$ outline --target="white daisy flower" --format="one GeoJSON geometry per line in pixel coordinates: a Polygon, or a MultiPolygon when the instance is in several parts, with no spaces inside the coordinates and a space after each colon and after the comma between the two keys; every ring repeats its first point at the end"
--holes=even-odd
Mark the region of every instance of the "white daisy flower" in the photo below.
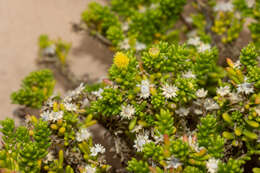
{"type": "Polygon", "coordinates": [[[167,166],[166,168],[168,169],[173,168],[175,169],[182,165],[182,164],[179,159],[178,159],[173,156],[169,158],[169,160],[168,158],[166,162],[167,166]]]}
{"type": "Polygon", "coordinates": [[[162,89],[163,93],[162,93],[165,97],[169,99],[177,96],[177,93],[179,89],[174,85],[173,85],[166,84],[162,86],[162,89]]]}
{"type": "Polygon", "coordinates": [[[136,50],[139,51],[146,49],[146,45],[143,43],[137,41],[136,44],[136,50]]]}
{"type": "Polygon", "coordinates": [[[47,163],[53,161],[55,158],[52,151],[50,151],[46,156],[45,160],[44,158],[44,163],[47,163]]]}
{"type": "Polygon", "coordinates": [[[77,88],[73,90],[68,92],[64,99],[64,102],[68,102],[67,103],[71,102],[73,98],[77,98],[82,92],[85,88],[84,84],[82,82],[77,88]]]}
{"type": "Polygon", "coordinates": [[[150,84],[148,80],[142,80],[140,85],[137,85],[139,88],[140,86],[141,92],[140,96],[143,98],[148,98],[150,95],[150,84]]]}
{"type": "Polygon", "coordinates": [[[245,82],[243,83],[238,85],[237,89],[238,93],[242,93],[247,94],[254,93],[254,91],[253,84],[251,83],[245,82]]]}
{"type": "Polygon", "coordinates": [[[91,93],[100,99],[102,99],[102,94],[104,90],[101,88],[100,87],[98,91],[94,91],[91,93]]]}
{"type": "Polygon", "coordinates": [[[243,99],[236,93],[232,92],[229,97],[229,98],[232,103],[236,103],[241,101],[243,99]]]}
{"type": "Polygon", "coordinates": [[[218,169],[218,166],[219,160],[214,159],[216,158],[212,158],[208,160],[206,164],[206,166],[208,170],[209,173],[216,173],[218,169]]]}
{"type": "Polygon", "coordinates": [[[212,110],[214,110],[219,109],[219,105],[212,99],[209,98],[205,100],[204,105],[205,109],[209,111],[212,110]]]}
{"type": "Polygon", "coordinates": [[[50,116],[50,120],[52,121],[56,121],[63,118],[64,111],[63,113],[63,111],[53,112],[55,111],[51,112],[50,116]]]}
{"type": "Polygon", "coordinates": [[[88,165],[84,167],[86,168],[85,169],[84,173],[96,173],[96,168],[91,166],[92,165],[88,165]]]}
{"type": "Polygon", "coordinates": [[[180,116],[187,116],[188,115],[190,111],[189,108],[180,107],[179,109],[175,110],[175,113],[179,115],[180,116]]]}
{"type": "Polygon", "coordinates": [[[224,96],[228,95],[229,93],[230,95],[230,87],[228,86],[223,86],[225,87],[221,87],[217,88],[217,92],[216,90],[217,94],[218,94],[223,97],[224,96]]]}
{"type": "Polygon", "coordinates": [[[199,115],[203,114],[203,111],[199,109],[195,109],[194,112],[195,114],[199,115]]]}
{"type": "Polygon", "coordinates": [[[214,8],[214,11],[221,11],[225,12],[232,11],[233,10],[233,6],[232,2],[218,2],[214,8]]]}
{"type": "Polygon", "coordinates": [[[190,135],[188,138],[188,142],[189,146],[195,150],[197,152],[198,152],[203,149],[203,147],[199,147],[199,145],[198,145],[196,136],[194,136],[190,135]]]}
{"type": "Polygon", "coordinates": [[[127,106],[123,105],[122,104],[121,110],[122,110],[120,114],[121,117],[126,119],[130,119],[128,120],[132,119],[132,117],[135,113],[135,108],[131,105],[128,104],[127,106]]]}
{"type": "Polygon", "coordinates": [[[136,138],[134,142],[135,143],[134,146],[136,148],[138,152],[141,152],[143,149],[144,145],[151,142],[151,140],[149,140],[149,137],[147,132],[142,132],[144,133],[140,133],[136,135],[136,138]]]}
{"type": "Polygon", "coordinates": [[[205,98],[207,95],[208,91],[203,88],[200,89],[196,91],[196,96],[199,98],[205,98]]]}
{"type": "Polygon", "coordinates": [[[191,45],[198,46],[201,44],[200,38],[198,37],[193,37],[188,39],[187,44],[191,45]]]}
{"type": "Polygon", "coordinates": [[[184,78],[191,78],[195,79],[196,77],[196,75],[191,72],[193,71],[189,71],[185,73],[181,76],[184,78]]]}
{"type": "Polygon", "coordinates": [[[159,130],[153,129],[151,131],[151,135],[154,140],[155,144],[156,144],[160,143],[164,141],[164,136],[157,131],[159,130]]]}
{"type": "Polygon", "coordinates": [[[201,43],[198,48],[197,47],[198,52],[202,53],[208,50],[208,52],[211,48],[210,44],[207,44],[201,43]]]}
{"type": "Polygon", "coordinates": [[[81,128],[83,129],[79,129],[81,130],[77,132],[76,135],[76,140],[79,142],[81,142],[85,140],[88,140],[92,135],[87,128],[81,128]]]}
{"type": "Polygon", "coordinates": [[[105,148],[100,144],[95,144],[95,146],[90,148],[91,154],[91,156],[97,156],[99,152],[100,153],[103,154],[105,152],[105,148]]]}
{"type": "Polygon", "coordinates": [[[131,48],[130,44],[129,43],[129,39],[124,39],[120,44],[120,48],[123,49],[127,50],[131,48]]]}
{"type": "Polygon", "coordinates": [[[51,119],[51,111],[48,110],[43,112],[40,114],[40,116],[44,121],[50,121],[51,119]]]}
{"type": "Polygon", "coordinates": [[[64,103],[65,109],[69,111],[77,111],[77,105],[76,105],[72,103],[64,103]]]}

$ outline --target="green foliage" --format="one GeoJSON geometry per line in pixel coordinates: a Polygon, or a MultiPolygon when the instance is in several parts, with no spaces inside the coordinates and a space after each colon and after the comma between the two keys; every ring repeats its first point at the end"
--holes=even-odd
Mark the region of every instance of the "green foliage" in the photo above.
{"type": "Polygon", "coordinates": [[[34,108],[40,108],[47,99],[52,95],[55,83],[55,81],[52,72],[48,70],[39,70],[41,71],[32,72],[22,81],[21,88],[17,92],[13,92],[11,96],[12,102],[18,104],[23,105],[34,108]]]}
{"type": "Polygon", "coordinates": [[[252,67],[257,65],[258,63],[258,59],[257,61],[258,56],[257,49],[254,44],[250,43],[252,44],[250,44],[246,47],[241,50],[240,59],[241,63],[247,67],[252,67]]]}
{"type": "Polygon", "coordinates": [[[149,172],[149,168],[147,163],[143,161],[138,161],[134,158],[130,161],[129,161],[128,165],[127,170],[131,172],[136,172],[145,173],[149,172]]]}
{"type": "Polygon", "coordinates": [[[231,158],[232,159],[229,159],[227,163],[222,163],[222,161],[219,165],[218,172],[221,173],[242,173],[243,171],[243,169],[241,167],[242,164],[244,164],[244,161],[242,160],[235,160],[231,158]]]}

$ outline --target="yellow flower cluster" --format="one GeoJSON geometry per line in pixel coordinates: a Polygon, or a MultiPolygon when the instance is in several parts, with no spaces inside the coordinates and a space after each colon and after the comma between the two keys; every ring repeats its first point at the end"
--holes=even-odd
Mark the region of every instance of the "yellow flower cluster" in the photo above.
{"type": "Polygon", "coordinates": [[[121,52],[117,52],[114,57],[114,64],[119,68],[125,68],[127,67],[129,63],[129,59],[125,54],[121,52]]]}

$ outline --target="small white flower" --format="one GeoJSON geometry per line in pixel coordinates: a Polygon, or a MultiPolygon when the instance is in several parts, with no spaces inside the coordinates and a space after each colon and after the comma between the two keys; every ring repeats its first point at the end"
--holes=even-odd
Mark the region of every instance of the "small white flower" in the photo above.
{"type": "Polygon", "coordinates": [[[152,141],[148,139],[150,138],[149,137],[147,132],[142,132],[144,133],[140,133],[136,135],[136,138],[134,142],[135,143],[134,146],[137,150],[139,152],[141,152],[143,149],[144,145],[152,141]]]}
{"type": "Polygon", "coordinates": [[[242,64],[241,64],[240,60],[237,60],[234,64],[234,68],[240,69],[242,64]]]}
{"type": "Polygon", "coordinates": [[[198,37],[193,37],[188,39],[187,44],[191,45],[198,46],[201,44],[200,38],[198,37]]]}
{"type": "Polygon", "coordinates": [[[247,6],[250,8],[254,7],[255,1],[256,0],[246,0],[247,6]]]}
{"type": "Polygon", "coordinates": [[[193,21],[192,17],[186,17],[186,21],[189,23],[193,23],[193,21]]]}
{"type": "Polygon", "coordinates": [[[232,11],[233,10],[233,6],[232,2],[218,2],[214,8],[214,11],[221,11],[225,12],[232,11]]]}
{"type": "Polygon", "coordinates": [[[236,103],[241,101],[243,99],[240,97],[241,96],[236,93],[232,92],[229,97],[229,98],[232,103],[236,103]]]}
{"type": "Polygon", "coordinates": [[[128,120],[132,119],[132,117],[135,113],[135,108],[131,105],[128,104],[127,106],[122,105],[121,110],[122,110],[120,114],[121,117],[123,118],[130,119],[128,120]]]}
{"type": "Polygon", "coordinates": [[[137,41],[136,44],[136,50],[139,51],[146,49],[146,45],[143,43],[137,41]]]}
{"type": "Polygon", "coordinates": [[[201,43],[197,49],[199,53],[200,52],[201,53],[207,51],[208,49],[208,52],[211,48],[210,44],[207,44],[201,43]]]}
{"type": "Polygon", "coordinates": [[[154,129],[151,130],[151,135],[155,142],[155,144],[156,144],[160,143],[164,141],[164,137],[160,132],[159,134],[158,130],[154,129]]]}
{"type": "Polygon", "coordinates": [[[120,44],[120,48],[123,49],[127,50],[131,48],[129,43],[129,39],[124,39],[120,44]]]}
{"type": "Polygon", "coordinates": [[[196,96],[199,98],[205,98],[207,95],[208,91],[203,88],[200,89],[196,91],[196,96]]]}
{"type": "Polygon", "coordinates": [[[136,133],[143,129],[143,126],[141,125],[136,125],[131,131],[131,133],[136,133]]]}
{"type": "Polygon", "coordinates": [[[88,165],[84,167],[86,168],[85,169],[84,173],[96,173],[96,168],[91,166],[92,165],[88,165]]]}
{"type": "Polygon", "coordinates": [[[52,151],[50,151],[47,155],[43,162],[46,163],[53,161],[55,158],[52,151]]]}
{"type": "Polygon", "coordinates": [[[137,85],[139,88],[140,86],[141,92],[140,96],[143,98],[148,98],[150,95],[150,84],[148,80],[142,80],[140,85],[137,85]]]}
{"type": "Polygon", "coordinates": [[[76,133],[76,140],[79,142],[81,142],[85,140],[88,140],[92,135],[87,128],[83,128],[81,129],[80,130],[80,131],[76,133]]]}
{"type": "Polygon", "coordinates": [[[145,9],[147,8],[143,6],[139,8],[139,12],[141,13],[145,13],[147,9],[145,9]]]}
{"type": "Polygon", "coordinates": [[[205,109],[209,111],[212,110],[214,110],[219,109],[219,105],[212,99],[209,98],[205,100],[204,105],[205,109]]]}
{"type": "Polygon", "coordinates": [[[194,136],[190,135],[188,138],[188,142],[189,146],[195,150],[197,152],[198,152],[203,149],[203,147],[199,147],[199,145],[198,145],[196,136],[192,135],[194,136]]]}
{"type": "Polygon", "coordinates": [[[218,166],[219,160],[214,159],[216,158],[212,158],[208,160],[206,164],[206,166],[208,170],[209,173],[216,173],[218,169],[218,166]]]}
{"type": "Polygon", "coordinates": [[[77,88],[71,91],[69,91],[63,100],[65,100],[63,101],[68,103],[71,102],[73,98],[77,98],[82,92],[85,88],[84,84],[82,82],[77,88]]]}
{"type": "Polygon", "coordinates": [[[50,120],[51,116],[50,117],[51,113],[48,109],[47,111],[42,112],[40,115],[41,118],[45,121],[50,121],[51,119],[50,120]]]}
{"type": "Polygon", "coordinates": [[[174,85],[173,85],[166,84],[162,86],[162,89],[163,93],[162,93],[165,97],[169,99],[177,96],[177,93],[179,89],[174,85]]]}
{"type": "Polygon", "coordinates": [[[193,71],[189,71],[185,73],[181,76],[184,78],[191,78],[195,79],[196,77],[196,75],[191,72],[193,71]]]}
{"type": "Polygon", "coordinates": [[[188,115],[190,111],[189,108],[180,107],[179,109],[175,110],[175,113],[179,115],[180,116],[187,116],[188,115]]]}
{"type": "Polygon", "coordinates": [[[43,49],[43,55],[47,56],[51,56],[51,57],[55,56],[56,52],[56,46],[53,44],[43,49]]]}
{"type": "Polygon", "coordinates": [[[238,85],[237,89],[238,93],[243,93],[247,94],[254,93],[254,91],[253,84],[246,82],[243,83],[238,85]]]}
{"type": "Polygon", "coordinates": [[[75,104],[71,103],[64,103],[65,109],[69,111],[77,111],[77,106],[75,104]]]}
{"type": "Polygon", "coordinates": [[[98,91],[94,91],[91,93],[100,99],[102,99],[102,94],[104,90],[101,88],[100,87],[98,91]]]}
{"type": "Polygon", "coordinates": [[[90,102],[88,98],[85,98],[82,102],[82,107],[86,107],[90,105],[90,102]]]}
{"type": "Polygon", "coordinates": [[[217,88],[217,92],[216,90],[217,94],[218,94],[223,97],[224,96],[228,95],[229,93],[230,95],[230,87],[228,86],[223,86],[225,87],[221,87],[217,88]]]}
{"type": "Polygon", "coordinates": [[[105,152],[105,148],[100,144],[95,144],[95,146],[90,148],[91,154],[91,156],[97,156],[99,152],[100,153],[103,154],[105,152]]]}
{"type": "Polygon", "coordinates": [[[63,111],[53,112],[55,111],[51,112],[50,116],[50,120],[55,121],[56,121],[63,118],[64,111],[63,113],[63,111]]]}
{"type": "Polygon", "coordinates": [[[182,165],[182,164],[179,159],[178,159],[173,156],[169,158],[169,160],[168,158],[166,162],[167,166],[166,168],[168,169],[173,168],[175,169],[182,165]]]}
{"type": "Polygon", "coordinates": [[[195,37],[197,37],[197,30],[193,30],[189,32],[188,31],[187,36],[188,38],[195,37]]]}

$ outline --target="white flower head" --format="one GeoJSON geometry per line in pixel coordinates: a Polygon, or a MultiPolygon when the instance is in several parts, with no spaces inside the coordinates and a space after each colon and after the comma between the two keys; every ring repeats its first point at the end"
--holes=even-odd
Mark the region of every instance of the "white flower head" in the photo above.
{"type": "Polygon", "coordinates": [[[162,86],[162,89],[163,93],[162,94],[168,99],[172,98],[177,96],[177,93],[179,89],[174,85],[173,85],[166,84],[162,86]]]}
{"type": "Polygon", "coordinates": [[[240,69],[242,64],[241,64],[240,60],[237,60],[234,64],[234,68],[240,69]]]}
{"type": "Polygon", "coordinates": [[[169,160],[168,158],[166,162],[167,166],[166,168],[168,169],[173,168],[175,169],[182,165],[182,164],[179,159],[178,159],[173,156],[169,158],[169,160]]]}
{"type": "Polygon", "coordinates": [[[102,155],[105,151],[105,148],[100,144],[95,144],[95,146],[90,148],[91,154],[91,156],[97,156],[100,152],[102,155]]]}
{"type": "Polygon", "coordinates": [[[208,52],[211,48],[210,44],[201,43],[198,47],[198,49],[197,47],[198,52],[202,53],[208,50],[208,52]]]}
{"type": "Polygon", "coordinates": [[[84,173],[96,173],[96,168],[91,166],[92,165],[87,165],[86,164],[84,173]]]}
{"type": "Polygon", "coordinates": [[[179,115],[180,116],[187,116],[189,114],[190,110],[189,108],[180,107],[179,109],[175,110],[175,113],[179,115]]]}
{"type": "Polygon", "coordinates": [[[233,10],[233,6],[232,2],[218,2],[214,8],[214,11],[221,11],[225,12],[232,11],[233,10]]]}
{"type": "Polygon", "coordinates": [[[122,26],[123,31],[128,31],[129,27],[129,26],[128,22],[124,22],[122,26]]]}
{"type": "Polygon", "coordinates": [[[219,160],[214,159],[216,158],[212,158],[208,160],[206,164],[206,166],[208,170],[209,173],[216,173],[218,169],[218,166],[219,160]]]}
{"type": "Polygon", "coordinates": [[[142,80],[140,85],[137,85],[139,88],[140,86],[141,92],[140,96],[143,98],[148,98],[150,95],[150,85],[149,80],[142,80]]]}
{"type": "Polygon", "coordinates": [[[50,151],[46,156],[45,160],[44,158],[44,163],[47,163],[53,161],[55,158],[52,151],[50,151]]]}
{"type": "Polygon", "coordinates": [[[229,97],[229,99],[232,103],[236,103],[241,101],[242,99],[239,94],[238,94],[234,92],[232,92],[229,97]]]}
{"type": "Polygon", "coordinates": [[[209,98],[205,100],[204,105],[205,109],[209,111],[212,110],[214,110],[219,109],[219,105],[212,99],[209,98]]]}
{"type": "Polygon", "coordinates": [[[143,43],[137,41],[136,44],[136,50],[139,51],[146,49],[146,45],[143,43]]]}
{"type": "Polygon", "coordinates": [[[72,103],[64,103],[65,109],[69,111],[77,111],[77,105],[76,105],[72,103]]]}
{"type": "Polygon", "coordinates": [[[73,90],[68,92],[64,99],[64,102],[68,102],[67,103],[72,101],[73,98],[77,98],[83,91],[85,88],[84,84],[82,82],[77,88],[73,90]]]}
{"type": "Polygon", "coordinates": [[[191,45],[198,46],[201,44],[200,38],[198,37],[191,37],[193,38],[189,38],[187,41],[187,44],[191,45]]]}
{"type": "Polygon", "coordinates": [[[83,142],[81,141],[87,140],[92,136],[91,132],[88,132],[90,131],[86,128],[85,128],[80,129],[76,134],[76,140],[79,142],[83,142]]]}
{"type": "Polygon", "coordinates": [[[64,111],[63,113],[63,111],[53,112],[55,111],[51,112],[50,116],[50,120],[55,121],[56,121],[63,118],[64,111]]]}
{"type": "Polygon", "coordinates": [[[102,99],[102,94],[104,90],[101,88],[100,87],[98,91],[94,91],[91,93],[100,99],[102,99]]]}
{"type": "Polygon", "coordinates": [[[131,48],[130,44],[129,43],[129,39],[124,39],[120,44],[120,48],[123,49],[127,50],[131,48]]]}
{"type": "Polygon", "coordinates": [[[134,146],[137,150],[139,152],[141,152],[143,149],[144,145],[152,141],[150,140],[149,139],[148,132],[143,132],[141,133],[140,133],[136,135],[136,138],[134,142],[135,143],[134,146]]]}
{"type": "Polygon", "coordinates": [[[196,96],[199,98],[205,98],[207,95],[208,91],[203,88],[200,89],[196,91],[196,96]]]}
{"type": "Polygon", "coordinates": [[[181,76],[184,78],[190,78],[195,79],[196,77],[195,73],[194,75],[192,71],[189,71],[185,73],[181,76]]]}
{"type": "Polygon", "coordinates": [[[51,115],[51,111],[48,110],[43,112],[40,114],[40,117],[45,121],[50,121],[51,120],[51,116],[49,115],[51,115]]]}
{"type": "Polygon", "coordinates": [[[223,86],[225,87],[221,87],[217,88],[217,92],[216,90],[217,94],[218,94],[223,97],[224,96],[228,95],[229,93],[230,95],[230,87],[228,86],[223,86]]]}
{"type": "Polygon", "coordinates": [[[258,105],[255,109],[255,111],[259,117],[260,115],[260,105],[258,105]]]}
{"type": "Polygon", "coordinates": [[[90,102],[88,98],[85,98],[82,102],[82,107],[86,107],[90,105],[90,102]]]}
{"type": "Polygon", "coordinates": [[[197,139],[196,135],[190,135],[188,138],[188,142],[189,146],[195,150],[197,152],[201,151],[203,148],[204,147],[199,147],[197,140],[197,139]]]}
{"type": "Polygon", "coordinates": [[[127,119],[131,120],[129,119],[133,119],[132,118],[135,113],[135,108],[131,105],[128,104],[127,106],[123,105],[122,104],[120,116],[123,118],[127,119]]]}
{"type": "Polygon", "coordinates": [[[238,85],[237,89],[238,93],[242,93],[247,94],[254,93],[254,91],[253,84],[251,83],[245,82],[243,83],[238,85]]]}

